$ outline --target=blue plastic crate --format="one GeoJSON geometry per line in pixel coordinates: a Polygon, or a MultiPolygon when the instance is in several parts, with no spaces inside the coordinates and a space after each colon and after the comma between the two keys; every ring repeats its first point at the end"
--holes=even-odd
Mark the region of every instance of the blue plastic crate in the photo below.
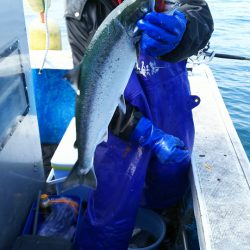
{"type": "MultiPolygon", "coordinates": [[[[81,242],[79,242],[81,238],[79,236],[80,232],[80,228],[83,218],[84,207],[83,206],[84,204],[80,198],[75,196],[64,195],[62,196],[50,196],[48,197],[53,199],[57,198],[61,198],[63,197],[72,199],[72,200],[77,202],[79,204],[79,208],[77,221],[75,234],[72,241],[76,248],[77,250],[80,243],[81,242]]],[[[31,235],[32,233],[34,220],[35,218],[35,214],[37,201],[33,202],[33,203],[28,216],[22,232],[23,235],[31,235]]],[[[38,227],[41,222],[42,220],[42,214],[39,214],[38,219],[38,227]]]]}

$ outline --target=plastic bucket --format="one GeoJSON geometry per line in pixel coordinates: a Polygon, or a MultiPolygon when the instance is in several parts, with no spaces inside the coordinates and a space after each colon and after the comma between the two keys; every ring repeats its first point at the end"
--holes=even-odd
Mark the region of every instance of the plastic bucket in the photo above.
{"type": "Polygon", "coordinates": [[[149,246],[141,248],[128,248],[128,250],[133,250],[137,249],[142,250],[156,250],[159,248],[160,244],[164,238],[166,232],[166,228],[165,223],[162,217],[156,213],[148,209],[140,208],[137,215],[135,226],[135,228],[139,228],[148,232],[153,235],[156,240],[154,243],[149,246]]]}

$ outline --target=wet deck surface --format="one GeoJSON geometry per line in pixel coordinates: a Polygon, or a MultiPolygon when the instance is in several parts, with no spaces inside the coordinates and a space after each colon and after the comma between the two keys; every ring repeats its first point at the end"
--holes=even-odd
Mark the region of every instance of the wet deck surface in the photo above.
{"type": "Polygon", "coordinates": [[[250,249],[250,192],[249,188],[250,180],[250,173],[249,162],[241,143],[230,118],[215,81],[209,69],[205,64],[194,68],[190,76],[192,94],[200,96],[201,102],[199,106],[193,110],[196,132],[196,137],[193,158],[193,166],[191,176],[194,207],[198,230],[200,245],[201,249],[250,249]]]}

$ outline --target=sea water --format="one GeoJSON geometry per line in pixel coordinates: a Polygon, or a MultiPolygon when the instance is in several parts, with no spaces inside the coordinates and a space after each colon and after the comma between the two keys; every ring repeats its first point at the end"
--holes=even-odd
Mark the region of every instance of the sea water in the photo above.
{"type": "MultiPolygon", "coordinates": [[[[230,115],[238,134],[250,160],[250,73],[250,61],[245,61],[221,59],[214,58],[210,64],[212,70],[230,115]]],[[[250,57],[250,4],[249,0],[238,1],[236,0],[207,0],[214,19],[215,29],[210,42],[210,51],[214,51],[218,53],[230,54],[250,57]]],[[[48,16],[54,19],[60,26],[62,32],[63,48],[65,51],[70,49],[67,38],[67,34],[64,17],[64,0],[58,0],[56,1],[52,1],[48,12],[48,16]]],[[[38,18],[38,14],[31,11],[27,5],[26,0],[24,2],[27,29],[33,18],[38,18]]]]}
{"type": "MultiPolygon", "coordinates": [[[[231,60],[214,58],[210,64],[210,65],[230,115],[238,134],[250,160],[250,61],[231,60]]],[[[234,0],[207,0],[214,19],[215,29],[210,44],[211,49],[218,53],[232,54],[234,55],[250,57],[250,4],[249,0],[244,0],[240,1],[234,0]]]]}

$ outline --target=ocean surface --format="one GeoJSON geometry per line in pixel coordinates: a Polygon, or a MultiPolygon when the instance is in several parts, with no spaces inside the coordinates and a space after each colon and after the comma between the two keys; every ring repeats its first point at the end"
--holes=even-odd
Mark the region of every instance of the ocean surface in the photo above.
{"type": "MultiPolygon", "coordinates": [[[[210,64],[212,70],[232,120],[243,145],[250,160],[250,61],[245,61],[221,59],[214,58],[210,64]]],[[[233,0],[209,0],[208,3],[214,19],[215,29],[210,43],[211,49],[218,53],[230,54],[250,57],[250,1],[248,0],[239,1],[233,0]]]]}
{"type": "MultiPolygon", "coordinates": [[[[250,61],[245,61],[222,59],[214,58],[210,64],[212,70],[230,115],[238,134],[250,160],[250,61]]],[[[250,4],[249,0],[238,1],[236,0],[207,0],[214,19],[215,26],[215,30],[210,42],[210,51],[214,51],[218,53],[230,54],[250,57],[250,4]]],[[[61,29],[64,50],[70,50],[69,45],[67,40],[67,36],[64,18],[64,0],[58,0],[56,1],[51,1],[51,6],[48,12],[48,17],[52,18],[57,21],[61,29]]],[[[31,11],[27,5],[26,0],[24,0],[25,15],[27,28],[28,28],[33,19],[38,18],[37,14],[31,11]]]]}

